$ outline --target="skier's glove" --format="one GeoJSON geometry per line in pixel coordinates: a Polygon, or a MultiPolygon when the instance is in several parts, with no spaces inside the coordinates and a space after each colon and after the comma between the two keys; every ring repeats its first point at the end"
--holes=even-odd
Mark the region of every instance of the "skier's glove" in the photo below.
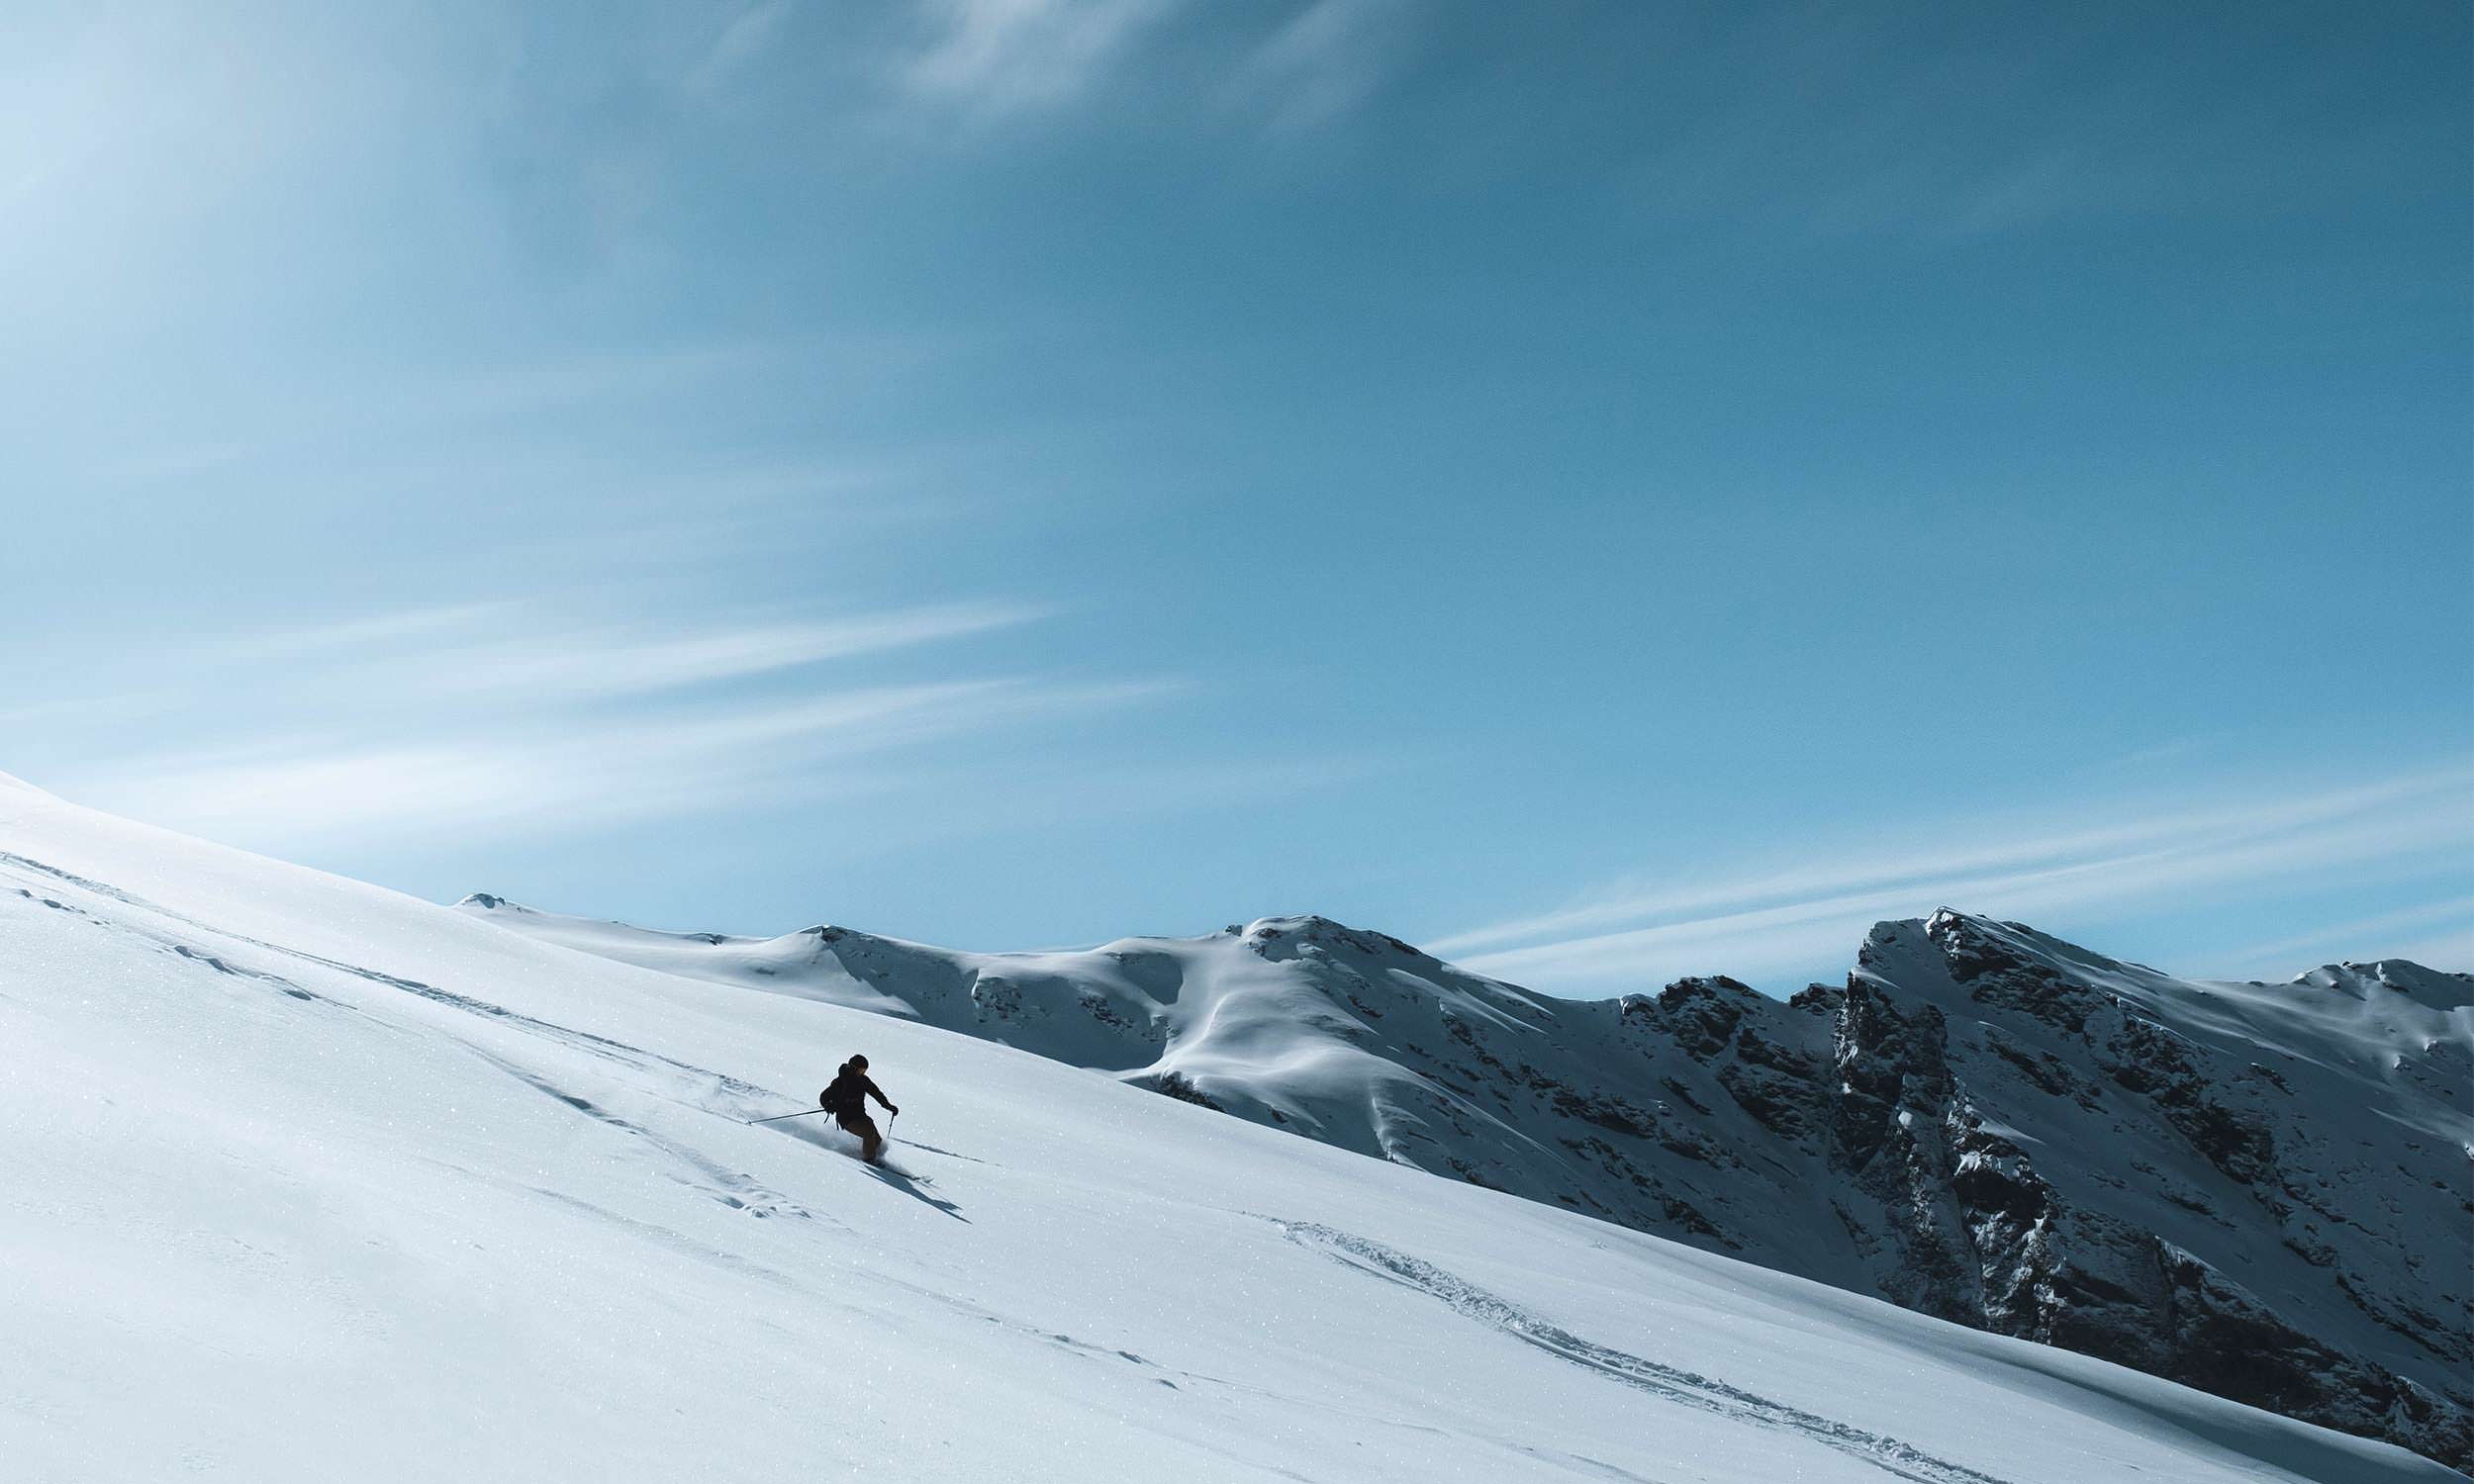
{"type": "Polygon", "coordinates": [[[889,1116],[898,1116],[900,1110],[898,1106],[892,1105],[888,1105],[889,1116]]]}

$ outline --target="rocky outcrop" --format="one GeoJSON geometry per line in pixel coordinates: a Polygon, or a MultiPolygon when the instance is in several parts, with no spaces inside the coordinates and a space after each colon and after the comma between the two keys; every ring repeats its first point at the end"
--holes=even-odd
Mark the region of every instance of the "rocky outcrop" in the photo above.
{"type": "Polygon", "coordinates": [[[2474,979],[2400,963],[2330,967],[2281,986],[2185,981],[2005,923],[1950,912],[1875,927],[1843,984],[1813,986],[1782,1002],[1726,976],[1693,977],[1608,1002],[1566,1002],[1457,970],[1397,939],[1315,917],[1266,919],[1202,939],[1130,939],[1079,954],[963,955],[833,928],[767,941],[609,930],[476,896],[465,904],[513,927],[676,972],[894,1013],[1064,1060],[1207,1108],[1812,1277],[1971,1326],[2077,1350],[2331,1427],[2390,1439],[2462,1468],[2474,1463],[2474,979]]]}
{"type": "MultiPolygon", "coordinates": [[[[2022,927],[1949,913],[1875,929],[1851,982],[1850,1006],[1863,1019],[1861,985],[1965,1026],[1936,1056],[1882,1037],[1906,1091],[1945,1097],[1931,1150],[1903,1152],[1907,1168],[1943,1167],[1964,1241],[1925,1254],[1924,1181],[1905,1211],[1908,1261],[1881,1286],[1885,1296],[1990,1329],[2102,1356],[2267,1409],[2398,1442],[2462,1468],[2474,1461],[2467,1295],[2474,1228],[2449,1210],[2465,1171],[2410,1129],[2464,1141],[2466,1120],[2396,1073],[2404,1045],[2442,1060],[2474,1038],[2474,1017],[2380,993],[2341,973],[2283,986],[2196,984],[2092,956],[2022,927]]],[[[1890,1068],[1849,1088],[1869,1128],[1890,1068]]]]}

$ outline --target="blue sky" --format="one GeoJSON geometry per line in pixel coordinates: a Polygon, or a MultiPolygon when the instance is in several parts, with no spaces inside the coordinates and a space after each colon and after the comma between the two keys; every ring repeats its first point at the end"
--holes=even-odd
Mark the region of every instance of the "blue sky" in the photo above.
{"type": "Polygon", "coordinates": [[[1951,903],[2186,972],[2279,976],[2331,958],[2404,954],[2474,969],[2474,505],[2469,486],[2469,18],[2463,6],[1712,6],[956,0],[920,5],[17,7],[0,67],[0,496],[10,643],[0,647],[0,768],[92,804],[445,899],[473,890],[661,926],[778,933],[821,919],[968,948],[1046,946],[1312,910],[1394,932],[1540,988],[1598,994],[1723,970],[1777,990],[1842,973],[1866,922],[1951,903]]]}

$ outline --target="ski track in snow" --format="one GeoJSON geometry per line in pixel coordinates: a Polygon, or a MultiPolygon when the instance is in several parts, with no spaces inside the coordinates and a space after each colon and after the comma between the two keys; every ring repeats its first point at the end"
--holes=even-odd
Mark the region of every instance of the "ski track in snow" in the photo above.
{"type": "MultiPolygon", "coordinates": [[[[741,1096],[768,1097],[777,1095],[736,1078],[604,1037],[546,1021],[420,981],[330,959],[278,944],[214,928],[125,890],[12,853],[0,852],[0,864],[37,872],[77,888],[233,941],[352,975],[496,1022],[648,1073],[662,1067],[714,1080],[721,1089],[741,1096]]],[[[441,1032],[480,1061],[581,1114],[642,1143],[701,1178],[672,1177],[724,1205],[760,1218],[815,1219],[816,1213],[741,1171],[732,1171],[695,1150],[622,1117],[463,1037],[441,1032]]],[[[266,984],[290,998],[361,1015],[355,1007],[304,987],[279,974],[243,967],[172,937],[95,915],[73,905],[21,887],[20,896],[50,909],[68,912],[96,925],[129,934],[223,974],[266,984]]],[[[913,1188],[905,1192],[961,1220],[959,1209],[913,1188]]],[[[728,1112],[697,1101],[671,1099],[707,1112],[728,1112]]],[[[400,1033],[403,1027],[362,1016],[385,1029],[400,1033]]]]}
{"type": "Polygon", "coordinates": [[[1902,1441],[1780,1403],[1718,1380],[1587,1341],[1440,1267],[1373,1241],[1319,1224],[1264,1217],[1293,1242],[1320,1252],[1344,1265],[1429,1295],[1460,1314],[1570,1363],[1670,1401],[1760,1427],[1798,1434],[1916,1484],[2006,1484],[2000,1478],[1935,1456],[1902,1441]]]}
{"type": "MultiPolygon", "coordinates": [[[[779,1099],[781,1094],[724,1073],[606,1037],[543,1020],[438,986],[220,928],[112,885],[75,875],[14,853],[0,852],[0,864],[30,871],[217,937],[344,974],[562,1043],[604,1059],[651,1071],[655,1064],[711,1081],[720,1090],[741,1098],[779,1099]]],[[[338,1003],[266,972],[243,970],[169,937],[142,934],[182,957],[198,960],[221,972],[275,982],[294,998],[338,1003]]],[[[77,910],[53,899],[37,897],[23,887],[22,894],[50,908],[77,910]]],[[[80,913],[99,924],[105,920],[80,913]]]]}
{"type": "MultiPolygon", "coordinates": [[[[14,853],[0,852],[0,864],[43,876],[202,932],[350,975],[528,1033],[645,1072],[662,1067],[712,1081],[720,1091],[744,1098],[776,1099],[782,1095],[733,1076],[606,1037],[522,1014],[501,1005],[434,985],[212,926],[124,889],[14,853]]],[[[463,1037],[453,1037],[467,1051],[503,1072],[587,1117],[635,1138],[696,1172],[703,1180],[681,1180],[723,1204],[758,1217],[814,1218],[814,1212],[741,1171],[732,1171],[680,1143],[661,1136],[540,1076],[463,1037]]],[[[21,886],[21,895],[50,908],[69,911],[102,926],[136,934],[175,954],[224,974],[271,984],[289,997],[351,1011],[353,1007],[307,989],[279,974],[240,967],[173,938],[107,920],[21,886]]],[[[958,1221],[969,1222],[957,1203],[928,1193],[935,1181],[896,1165],[870,1168],[877,1180],[958,1221]]],[[[671,1099],[704,1111],[736,1117],[738,1111],[689,1099],[671,1099]]]]}
{"type": "MultiPolygon", "coordinates": [[[[0,866],[36,872],[86,892],[242,944],[341,973],[534,1035],[540,1039],[647,1073],[664,1067],[714,1080],[723,1090],[751,1097],[778,1098],[771,1090],[609,1038],[531,1017],[454,991],[214,927],[120,888],[12,853],[0,852],[0,866]]],[[[495,1069],[580,1115],[641,1143],[701,1178],[671,1172],[670,1178],[750,1217],[812,1220],[848,1232],[847,1224],[808,1207],[741,1171],[733,1171],[688,1146],[646,1128],[447,1028],[428,1029],[495,1069]]],[[[140,940],[220,974],[267,985],[287,997],[344,1012],[392,1034],[406,1034],[407,1026],[378,1018],[344,1001],[307,989],[281,974],[237,964],[169,935],[107,917],[22,887],[21,898],[140,940]]],[[[522,1188],[593,1219],[610,1222],[698,1260],[711,1260],[777,1284],[804,1290],[810,1286],[792,1275],[566,1192],[538,1184],[522,1188]]],[[[962,1310],[1033,1339],[1097,1355],[1101,1347],[1032,1328],[917,1285],[896,1282],[894,1286],[962,1310]]],[[[880,1182],[960,1221],[968,1221],[957,1204],[928,1193],[935,1181],[895,1165],[862,1165],[880,1182]]],[[[823,1134],[784,1126],[778,1131],[859,1163],[856,1154],[823,1134]]],[[[738,1110],[676,1097],[668,1099],[703,1112],[739,1119],[738,1110]]],[[[1116,1351],[1126,1361],[1147,1367],[1152,1363],[1130,1352],[1116,1351]]]]}
{"type": "Polygon", "coordinates": [[[701,1262],[712,1262],[742,1274],[756,1277],[780,1287],[804,1293],[810,1287],[792,1274],[686,1236],[667,1227],[647,1222],[567,1192],[540,1184],[522,1187],[536,1197],[549,1200],[588,1217],[637,1235],[677,1254],[701,1262]]]}
{"type": "Polygon", "coordinates": [[[2438,1457],[2466,1458],[2473,1355],[2462,1262],[2426,1263],[2423,1253],[2462,1251],[2466,1090],[2474,1085],[2474,980],[2403,961],[2321,968],[2284,985],[2178,979],[2011,924],[1950,912],[1874,926],[1846,984],[1785,1003],[1719,975],[1599,1002],[1558,1001],[1465,972],[1391,938],[1316,917],[1268,918],[1199,937],[1128,937],[1084,950],[966,954],[825,925],[772,938],[657,931],[534,910],[478,893],[453,909],[533,940],[656,972],[932,1025],[1447,1178],[1465,1180],[2020,1339],[2062,1334],[2081,1354],[2131,1357],[2234,1399],[2438,1457]],[[2183,1298],[2163,1269],[2214,1274],[2183,1298]]]}
{"type": "Polygon", "coordinates": [[[469,1047],[475,1056],[521,1082],[587,1117],[640,1141],[661,1154],[695,1171],[705,1182],[682,1180],[727,1206],[760,1218],[779,1216],[809,1220],[815,1214],[795,1200],[769,1188],[744,1171],[733,1171],[691,1148],[626,1119],[523,1067],[477,1047],[469,1047]]]}
{"type": "MultiPolygon", "coordinates": [[[[847,1238],[863,1229],[833,1217],[840,1187],[820,1187],[826,1211],[811,1210],[696,1147],[719,1127],[668,1113],[670,1107],[743,1123],[752,1103],[781,1098],[769,1089],[622,1041],[530,1016],[466,993],[247,936],[21,855],[0,850],[0,877],[33,883],[15,895],[227,977],[299,1002],[299,1017],[280,999],[256,1000],[297,1023],[316,1024],[319,1010],[338,1010],[361,1025],[462,1052],[616,1136],[619,1159],[640,1159],[694,1193],[754,1217],[816,1223],[778,1231],[809,1244],[828,1231],[847,1238]],[[355,992],[348,983],[292,968],[301,963],[409,997],[355,992]],[[411,999],[457,1011],[445,1017],[414,1008],[411,999]],[[273,970],[298,972],[319,993],[273,970]],[[558,1054],[527,1057],[532,1045],[558,1054]]],[[[1156,1337],[1105,1321],[1086,1340],[1056,1327],[1063,1312],[1051,1303],[1008,1315],[971,1299],[965,1286],[909,1280],[842,1248],[804,1246],[787,1251],[824,1256],[816,1266],[765,1262],[671,1227],[658,1205],[637,1214],[530,1181],[532,1172],[495,1175],[418,1154],[414,1157],[622,1229],[666,1250],[848,1311],[875,1326],[899,1323],[901,1308],[871,1308],[868,1295],[907,1294],[1023,1344],[1073,1354],[1101,1374],[1139,1373],[1143,1389],[1212,1393],[1225,1415],[1327,1419],[1333,1438],[1380,1449],[1383,1433],[1501,1450],[1494,1463],[1534,1463],[1628,1484],[1670,1482],[1535,1440],[1554,1433],[1496,1438],[1458,1415],[1449,1431],[1270,1376],[1242,1380],[1191,1371],[1124,1346],[1166,1355],[1156,1337]]],[[[1439,1338],[1467,1320],[1648,1397],[1782,1439],[1781,1465],[1813,1443],[1908,1484],[2009,1484],[2002,1476],[1966,1467],[1906,1442],[1688,1370],[1584,1339],[1510,1300],[1405,1252],[1324,1223],[1255,1216],[1300,1251],[1440,1303],[1458,1320],[1428,1321],[1439,1338]]],[[[1263,1476],[1316,1478],[1248,1449],[1231,1452],[1201,1435],[1185,1440],[1263,1476]]],[[[871,1171],[880,1181],[966,1223],[958,1206],[927,1193],[937,1182],[896,1167],[871,1171]]],[[[807,1123],[774,1125],[777,1132],[847,1158],[833,1135],[807,1123]]],[[[1000,1172],[1010,1163],[912,1143],[922,1153],[1000,1172]]],[[[947,1170],[959,1192],[990,1193],[970,1169],[947,1170]]],[[[489,982],[491,961],[476,959],[472,968],[441,976],[489,982]]],[[[374,947],[338,950],[383,962],[390,950],[374,947]]],[[[1495,1343],[1476,1330],[1473,1352],[1492,1351],[1495,1343]]],[[[999,1231],[1005,1212],[994,1205],[985,1216],[999,1231]]],[[[1608,1438],[1597,1451],[1631,1445],[1608,1438]]],[[[1596,1412],[1620,1395],[1601,1394],[1596,1412]]]]}
{"type": "MultiPolygon", "coordinates": [[[[439,987],[214,927],[122,889],[2,851],[0,866],[37,872],[76,888],[207,933],[412,994],[641,1071],[653,1071],[657,1063],[765,1097],[776,1094],[618,1041],[547,1022],[439,987]]],[[[502,1073],[590,1120],[638,1141],[703,1178],[671,1177],[725,1205],[759,1217],[782,1216],[849,1228],[609,1109],[448,1029],[433,1026],[435,1033],[502,1073]]],[[[936,1289],[876,1273],[872,1282],[915,1295],[1025,1340],[1097,1361],[1134,1366],[1163,1388],[1215,1390],[1339,1415],[1361,1425],[1408,1426],[1330,1407],[1313,1398],[1161,1364],[1135,1351],[1031,1324],[936,1289]]],[[[1420,1287],[1469,1315],[1473,1307],[1452,1295],[1469,1294],[1492,1309],[1477,1316],[1535,1345],[1543,1342],[1517,1325],[1561,1335],[1517,1308],[1379,1245],[1325,1227],[1275,1221],[1293,1242],[1316,1236],[1328,1254],[1381,1252],[1382,1275],[1420,1287]],[[1417,1282],[1393,1264],[1408,1264],[1431,1275],[1433,1281],[1417,1282]]],[[[303,986],[281,974],[240,965],[174,937],[20,888],[22,898],[142,941],[222,975],[261,983],[289,998],[338,1010],[397,1035],[408,1028],[303,986]]],[[[523,1185],[521,1189],[590,1219],[620,1227],[672,1252],[721,1265],[785,1289],[811,1291],[811,1281],[548,1185],[523,1185]]],[[[1532,1458],[1570,1465],[1623,1484],[1661,1484],[1657,1480],[1601,1461],[1500,1438],[1496,1444],[1532,1458]]],[[[959,1206],[926,1193],[933,1179],[888,1166],[866,1167],[879,1181],[963,1221],[959,1206]]],[[[1641,1378],[1577,1357],[1577,1349],[1620,1358],[1637,1369],[1654,1365],[1566,1336],[1557,1353],[1640,1386],[1641,1378]]],[[[1901,1475],[1927,1483],[2000,1484],[1986,1476],[1964,1472],[1901,1475]]],[[[857,1157],[815,1131],[786,1127],[779,1132],[855,1160],[857,1157]]],[[[986,1160],[923,1144],[919,1150],[982,1165],[986,1160]]],[[[1277,1477],[1306,1479],[1287,1469],[1272,1469],[1277,1477]]],[[[1675,1396],[1671,1387],[1643,1386],[1654,1393],[1675,1396]]],[[[688,1103],[702,1111],[727,1114],[728,1110],[688,1103]]]]}

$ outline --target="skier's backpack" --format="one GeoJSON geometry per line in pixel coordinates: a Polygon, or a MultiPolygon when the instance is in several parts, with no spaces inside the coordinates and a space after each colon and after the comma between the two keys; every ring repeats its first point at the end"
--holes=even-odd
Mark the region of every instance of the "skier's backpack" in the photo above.
{"type": "Polygon", "coordinates": [[[838,1119],[851,1116],[861,1109],[863,1095],[857,1085],[846,1077],[839,1076],[819,1093],[819,1107],[838,1119]]]}

